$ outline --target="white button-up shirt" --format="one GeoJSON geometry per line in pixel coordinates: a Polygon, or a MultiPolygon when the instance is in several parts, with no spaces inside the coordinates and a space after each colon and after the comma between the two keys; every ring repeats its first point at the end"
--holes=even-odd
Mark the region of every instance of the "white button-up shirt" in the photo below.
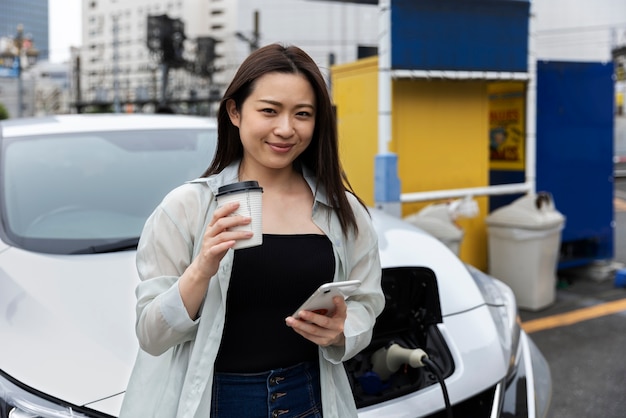
{"type": "MultiPolygon", "coordinates": [[[[137,318],[136,329],[140,348],[122,407],[120,418],[175,417],[182,418],[209,417],[214,365],[220,343],[225,320],[226,297],[233,261],[233,250],[228,251],[211,281],[198,320],[190,319],[178,290],[178,280],[200,250],[202,237],[216,207],[215,193],[220,186],[238,181],[238,163],[234,163],[216,175],[191,181],[171,191],[147,220],[137,251],[137,266],[141,282],[136,289],[137,303],[137,318]]],[[[332,243],[336,262],[334,281],[359,279],[363,284],[347,300],[348,313],[344,328],[345,346],[320,347],[319,356],[323,414],[325,418],[345,418],[358,416],[347,375],[341,362],[349,359],[369,345],[375,320],[384,307],[384,296],[380,285],[381,273],[377,236],[368,213],[350,193],[348,198],[357,219],[358,235],[344,235],[337,216],[329,205],[324,190],[316,189],[315,178],[303,167],[303,174],[315,197],[312,220],[328,237],[332,243]]]]}

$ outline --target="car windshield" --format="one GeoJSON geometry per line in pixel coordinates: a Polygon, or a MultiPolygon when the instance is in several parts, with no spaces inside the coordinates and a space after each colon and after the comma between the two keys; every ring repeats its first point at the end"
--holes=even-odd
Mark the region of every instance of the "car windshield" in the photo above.
{"type": "Polygon", "coordinates": [[[0,163],[3,236],[9,243],[26,250],[46,253],[65,254],[109,252],[135,248],[146,219],[168,192],[177,186],[201,175],[211,162],[216,147],[216,131],[208,129],[156,130],[45,135],[4,139],[0,163]]]}

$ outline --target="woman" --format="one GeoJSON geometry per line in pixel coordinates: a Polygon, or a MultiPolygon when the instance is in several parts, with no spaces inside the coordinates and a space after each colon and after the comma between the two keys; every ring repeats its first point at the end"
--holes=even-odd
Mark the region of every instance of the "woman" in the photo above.
{"type": "Polygon", "coordinates": [[[141,347],[123,404],[121,417],[313,417],[356,417],[356,408],[342,363],[370,344],[373,325],[384,304],[377,239],[366,209],[352,191],[340,167],[333,109],[323,78],[314,61],[302,49],[272,44],[255,51],[243,62],[220,103],[218,118],[218,145],[215,159],[202,177],[173,190],[147,220],[137,251],[137,265],[141,281],[137,288],[137,335],[141,347]],[[215,196],[219,186],[255,179],[263,189],[262,205],[263,245],[234,251],[235,241],[250,238],[251,233],[231,230],[235,226],[249,224],[250,218],[230,215],[237,209],[237,203],[217,208],[215,196]],[[348,299],[334,298],[336,310],[330,317],[303,310],[297,320],[292,313],[321,283],[355,279],[363,283],[348,299]]]}

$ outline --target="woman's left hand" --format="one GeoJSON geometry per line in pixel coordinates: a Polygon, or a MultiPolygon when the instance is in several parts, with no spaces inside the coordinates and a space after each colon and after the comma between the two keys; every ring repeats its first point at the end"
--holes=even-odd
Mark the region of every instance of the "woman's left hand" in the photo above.
{"type": "Polygon", "coordinates": [[[332,301],[335,305],[335,313],[331,316],[320,315],[310,311],[301,311],[299,314],[299,320],[291,316],[286,318],[286,324],[303,337],[322,347],[333,345],[343,345],[345,340],[344,331],[344,325],[347,314],[347,305],[343,298],[339,296],[335,296],[332,301]]]}

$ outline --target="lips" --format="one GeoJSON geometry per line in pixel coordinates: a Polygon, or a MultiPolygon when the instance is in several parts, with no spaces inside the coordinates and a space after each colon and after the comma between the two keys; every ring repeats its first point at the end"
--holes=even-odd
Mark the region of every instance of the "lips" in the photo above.
{"type": "Polygon", "coordinates": [[[268,143],[269,146],[273,151],[281,153],[285,153],[291,150],[294,145],[292,144],[284,144],[268,143]]]}

